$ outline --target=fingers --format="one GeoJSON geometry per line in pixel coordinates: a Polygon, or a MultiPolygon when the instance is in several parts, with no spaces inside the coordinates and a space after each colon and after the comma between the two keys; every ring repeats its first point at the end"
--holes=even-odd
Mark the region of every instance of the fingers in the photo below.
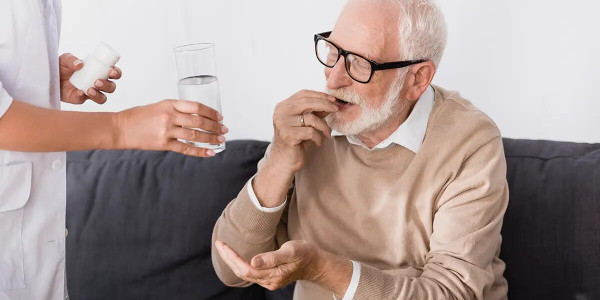
{"type": "Polygon", "coordinates": [[[324,120],[311,113],[308,113],[303,115],[305,126],[307,126],[312,127],[321,132],[322,132],[325,137],[331,138],[331,129],[324,120]]]}
{"type": "Polygon", "coordinates": [[[171,100],[175,109],[181,113],[192,114],[197,114],[204,117],[211,119],[215,121],[220,121],[224,118],[218,111],[200,103],[192,101],[184,100],[171,100]]]}
{"type": "Polygon", "coordinates": [[[103,79],[99,79],[95,81],[94,85],[96,89],[102,91],[102,92],[113,93],[116,89],[116,84],[113,82],[109,80],[103,79]]]}
{"type": "Polygon", "coordinates": [[[321,99],[327,100],[333,102],[337,101],[335,97],[326,93],[310,90],[302,90],[298,92],[293,96],[301,97],[305,97],[321,99]]]}
{"type": "Polygon", "coordinates": [[[292,114],[297,114],[316,111],[330,112],[334,112],[340,109],[335,104],[336,99],[334,96],[321,92],[309,90],[302,90],[293,95],[290,99],[289,104],[292,114]]]}
{"type": "Polygon", "coordinates": [[[63,101],[74,104],[83,104],[88,98],[83,92],[73,87],[73,88],[69,90],[66,94],[68,96],[64,97],[63,96],[63,101]]]}
{"type": "Polygon", "coordinates": [[[216,241],[215,245],[221,257],[237,276],[242,279],[255,282],[257,278],[263,277],[249,264],[234,250],[226,244],[220,241],[216,241]]]}
{"type": "Polygon", "coordinates": [[[270,269],[290,262],[292,258],[291,252],[285,249],[281,248],[278,250],[261,254],[259,254],[252,258],[251,262],[251,266],[257,269],[270,269]]]}
{"type": "Polygon", "coordinates": [[[99,104],[104,104],[107,100],[107,99],[106,95],[105,95],[94,88],[89,88],[87,92],[87,94],[91,100],[99,104]]]}
{"type": "Polygon", "coordinates": [[[59,57],[59,64],[60,68],[65,68],[74,71],[80,70],[83,66],[83,62],[75,56],[70,53],[65,53],[59,57]]]}
{"type": "Polygon", "coordinates": [[[198,147],[191,143],[185,143],[178,140],[205,143],[216,145],[224,143],[226,139],[223,135],[229,131],[228,128],[217,122],[223,119],[222,115],[215,110],[209,107],[196,102],[183,100],[164,100],[160,105],[168,105],[167,109],[176,111],[169,114],[170,118],[167,135],[170,140],[167,145],[167,150],[198,157],[212,157],[216,153],[212,150],[198,147]],[[190,114],[197,114],[195,116],[190,114]]]}
{"type": "Polygon", "coordinates": [[[112,79],[120,79],[122,75],[122,71],[117,67],[115,65],[109,74],[109,78],[112,79]]]}
{"type": "Polygon", "coordinates": [[[289,146],[296,146],[303,141],[312,140],[316,145],[320,146],[322,142],[322,136],[317,132],[322,132],[323,136],[331,138],[331,130],[323,120],[318,117],[324,117],[330,113],[339,111],[339,107],[335,104],[336,98],[330,95],[321,92],[304,90],[295,94],[286,100],[279,103],[276,108],[273,117],[273,121],[277,137],[282,140],[289,146]],[[300,114],[304,119],[304,127],[302,124],[300,114]]]}
{"type": "Polygon", "coordinates": [[[171,138],[180,139],[187,141],[199,142],[203,143],[216,144],[220,144],[225,142],[225,137],[221,135],[217,135],[203,132],[193,129],[180,127],[176,127],[171,130],[170,134],[169,134],[171,138]]]}
{"type": "Polygon", "coordinates": [[[331,113],[329,112],[313,112],[318,118],[323,119],[326,117],[331,113]]]}
{"type": "Polygon", "coordinates": [[[295,146],[300,144],[305,141],[313,141],[319,148],[322,144],[322,136],[315,128],[311,127],[289,127],[278,131],[277,135],[282,139],[283,143],[289,146],[295,146]]]}
{"type": "Polygon", "coordinates": [[[167,149],[170,151],[177,152],[186,155],[198,157],[211,157],[215,156],[215,152],[213,150],[202,148],[196,147],[190,144],[185,143],[175,140],[170,140],[167,145],[167,149]]]}
{"type": "Polygon", "coordinates": [[[175,117],[175,124],[182,127],[202,129],[202,130],[207,131],[218,134],[225,134],[229,131],[227,127],[223,125],[218,122],[205,117],[187,114],[181,113],[177,113],[175,117]]]}
{"type": "Polygon", "coordinates": [[[301,141],[306,141],[310,140],[314,142],[319,148],[322,144],[322,137],[314,128],[310,127],[300,127],[298,128],[297,129],[297,138],[301,141]]]}
{"type": "Polygon", "coordinates": [[[116,84],[110,80],[104,79],[99,79],[94,82],[94,87],[88,89],[87,94],[91,100],[99,104],[104,104],[107,100],[107,96],[103,93],[113,93],[116,89],[116,84]]]}
{"type": "Polygon", "coordinates": [[[319,146],[322,144],[322,136],[329,138],[331,138],[331,130],[327,123],[313,114],[309,113],[303,115],[305,126],[302,126],[299,116],[291,116],[283,127],[285,129],[281,130],[283,139],[292,139],[291,144],[297,144],[306,140],[311,140],[319,146]]]}
{"type": "Polygon", "coordinates": [[[319,111],[320,112],[329,112],[327,113],[336,112],[340,109],[338,106],[332,102],[328,100],[320,98],[302,98],[289,103],[289,114],[296,115],[304,113],[319,111]]]}
{"type": "Polygon", "coordinates": [[[334,96],[320,92],[307,90],[302,90],[286,100],[278,104],[275,112],[280,111],[290,115],[320,111],[329,113],[338,111],[339,109],[335,103],[336,99],[334,96]]]}
{"type": "Polygon", "coordinates": [[[234,273],[237,276],[241,278],[240,269],[239,271],[238,264],[234,262],[232,258],[230,258],[229,254],[225,251],[224,247],[224,243],[223,243],[219,241],[215,241],[215,246],[221,258],[229,267],[234,273]]]}
{"type": "Polygon", "coordinates": [[[220,256],[223,260],[238,277],[247,281],[256,283],[272,291],[282,287],[289,283],[290,281],[286,275],[287,271],[282,271],[279,267],[258,269],[254,267],[245,260],[234,250],[226,244],[216,240],[215,245],[220,256]]]}

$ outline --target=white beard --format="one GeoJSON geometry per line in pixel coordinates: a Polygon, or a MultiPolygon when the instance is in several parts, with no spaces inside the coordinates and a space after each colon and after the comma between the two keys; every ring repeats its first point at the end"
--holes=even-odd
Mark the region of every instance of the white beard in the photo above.
{"type": "Polygon", "coordinates": [[[387,99],[378,107],[373,107],[361,96],[355,92],[345,88],[336,89],[334,90],[326,88],[327,93],[345,101],[361,106],[361,114],[356,120],[345,122],[339,118],[339,113],[333,113],[327,116],[325,120],[330,127],[334,130],[345,135],[356,135],[374,130],[389,120],[396,111],[397,106],[400,101],[399,96],[403,86],[403,78],[393,84],[386,96],[387,99]]]}

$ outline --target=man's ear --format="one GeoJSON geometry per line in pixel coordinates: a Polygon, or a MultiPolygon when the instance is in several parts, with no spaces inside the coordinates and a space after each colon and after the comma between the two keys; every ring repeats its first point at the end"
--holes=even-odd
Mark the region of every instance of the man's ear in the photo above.
{"type": "Polygon", "coordinates": [[[425,62],[417,64],[411,66],[407,75],[407,80],[405,81],[406,89],[406,99],[410,101],[417,101],[420,97],[425,91],[431,83],[431,82],[436,71],[436,65],[431,61],[425,61],[425,62]]]}

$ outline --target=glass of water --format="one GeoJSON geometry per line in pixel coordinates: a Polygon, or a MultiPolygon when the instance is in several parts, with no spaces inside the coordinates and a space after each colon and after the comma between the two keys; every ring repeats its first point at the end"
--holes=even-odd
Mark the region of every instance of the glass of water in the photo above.
{"type": "MultiPolygon", "coordinates": [[[[215,53],[214,49],[216,45],[209,43],[198,43],[178,47],[174,49],[177,69],[179,98],[185,100],[196,101],[212,108],[222,114],[218,80],[216,72],[215,53]]],[[[225,143],[219,144],[214,144],[186,141],[182,141],[193,145],[199,147],[213,150],[216,153],[222,152],[225,148],[225,143]]],[[[205,132],[203,129],[194,129],[205,132]]]]}

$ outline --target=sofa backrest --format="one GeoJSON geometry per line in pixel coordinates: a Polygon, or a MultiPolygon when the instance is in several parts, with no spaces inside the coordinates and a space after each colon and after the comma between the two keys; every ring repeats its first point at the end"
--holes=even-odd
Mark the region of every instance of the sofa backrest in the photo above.
{"type": "Polygon", "coordinates": [[[501,257],[507,264],[505,275],[509,283],[509,299],[562,299],[585,300],[600,299],[600,144],[584,144],[544,141],[515,140],[505,139],[504,144],[508,167],[507,176],[510,192],[509,204],[505,217],[502,231],[503,239],[501,257]]]}
{"type": "MultiPolygon", "coordinates": [[[[67,274],[71,299],[291,299],[290,290],[270,294],[258,286],[244,289],[228,289],[216,277],[210,259],[210,244],[213,225],[228,202],[232,200],[248,179],[255,173],[258,160],[263,156],[267,143],[255,141],[235,141],[227,143],[227,150],[211,159],[192,158],[168,152],[136,151],[86,151],[68,153],[67,178],[67,274]]],[[[507,264],[505,275],[509,282],[509,300],[550,299],[600,299],[600,145],[504,139],[508,168],[507,177],[510,189],[510,199],[502,230],[503,238],[501,257],[507,264]]]]}

